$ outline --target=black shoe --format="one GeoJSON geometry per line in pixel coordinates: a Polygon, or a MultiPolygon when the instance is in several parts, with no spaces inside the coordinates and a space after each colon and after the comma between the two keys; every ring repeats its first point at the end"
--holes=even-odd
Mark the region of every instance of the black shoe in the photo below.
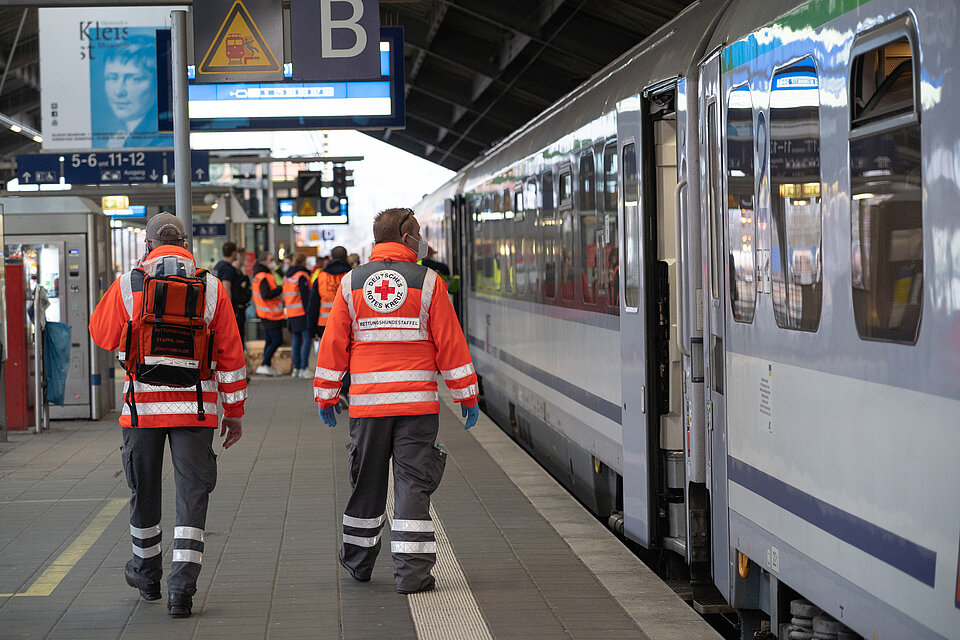
{"type": "Polygon", "coordinates": [[[140,577],[133,566],[133,561],[131,560],[126,563],[125,570],[125,578],[128,585],[139,590],[139,594],[144,600],[151,601],[155,601],[161,599],[160,583],[145,583],[140,577]]]}
{"type": "Polygon", "coordinates": [[[349,574],[355,580],[362,583],[369,582],[371,578],[369,575],[365,576],[360,576],[352,569],[346,564],[342,555],[338,555],[338,562],[349,574]]]}
{"type": "Polygon", "coordinates": [[[405,595],[431,591],[435,588],[436,582],[435,578],[431,575],[423,581],[419,587],[409,590],[399,588],[397,589],[398,593],[405,595]]]}
{"type": "Polygon", "coordinates": [[[186,618],[191,616],[192,612],[192,597],[184,593],[170,593],[168,601],[168,614],[175,618],[186,618]]]}

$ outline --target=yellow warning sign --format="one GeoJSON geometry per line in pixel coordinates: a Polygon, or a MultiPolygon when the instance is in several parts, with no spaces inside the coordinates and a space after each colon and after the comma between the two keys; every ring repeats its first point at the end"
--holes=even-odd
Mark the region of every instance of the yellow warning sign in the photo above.
{"type": "Polygon", "coordinates": [[[269,45],[241,0],[236,0],[221,25],[211,45],[197,69],[197,74],[258,74],[276,72],[281,72],[281,66],[269,45]]]}
{"type": "Polygon", "coordinates": [[[299,208],[298,213],[299,216],[316,216],[316,210],[313,204],[309,198],[304,198],[299,208]]]}

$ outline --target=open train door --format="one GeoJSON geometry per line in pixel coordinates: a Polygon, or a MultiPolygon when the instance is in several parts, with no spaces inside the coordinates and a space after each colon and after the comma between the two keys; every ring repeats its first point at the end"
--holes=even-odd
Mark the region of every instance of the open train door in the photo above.
{"type": "Polygon", "coordinates": [[[469,270],[463,262],[468,253],[465,249],[468,236],[468,223],[466,214],[464,198],[459,194],[445,200],[445,218],[449,221],[446,241],[450,250],[448,261],[451,272],[450,288],[454,306],[462,327],[466,334],[466,297],[463,293],[466,285],[465,276],[469,270]]]}
{"type": "Polygon", "coordinates": [[[724,596],[729,596],[731,577],[729,536],[726,449],[725,365],[725,274],[726,270],[725,229],[724,173],[722,135],[722,98],[720,94],[720,49],[700,63],[699,92],[699,109],[701,252],[704,277],[704,366],[707,488],[709,492],[712,571],[714,583],[724,596]]]}
{"type": "Polygon", "coordinates": [[[620,292],[621,384],[621,421],[623,448],[623,491],[624,531],[627,537],[646,547],[650,546],[654,525],[652,507],[654,503],[651,488],[649,432],[647,411],[650,395],[648,376],[646,287],[644,282],[647,239],[645,237],[641,203],[640,162],[643,100],[634,97],[622,101],[618,106],[618,158],[620,165],[618,209],[619,257],[618,277],[620,292]]]}

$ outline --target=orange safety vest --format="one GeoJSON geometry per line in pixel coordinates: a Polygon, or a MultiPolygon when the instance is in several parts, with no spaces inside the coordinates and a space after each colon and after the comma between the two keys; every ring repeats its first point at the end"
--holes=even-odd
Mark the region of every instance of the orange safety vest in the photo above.
{"type": "Polygon", "coordinates": [[[443,281],[433,270],[415,263],[416,253],[404,245],[392,242],[376,244],[370,262],[344,274],[321,342],[314,382],[314,397],[323,409],[337,403],[342,377],[350,370],[349,417],[368,417],[437,414],[440,410],[436,372],[441,373],[455,401],[471,407],[477,402],[478,382],[467,344],[443,281]]]}
{"type": "Polygon", "coordinates": [[[272,273],[262,272],[258,272],[254,277],[252,287],[253,287],[252,294],[257,316],[262,319],[271,320],[284,320],[283,302],[280,296],[268,299],[264,299],[261,295],[261,283],[266,280],[270,289],[272,290],[278,287],[272,273]]]}
{"type": "MultiPolygon", "coordinates": [[[[142,383],[133,376],[124,383],[124,396],[133,388],[138,418],[137,428],[176,427],[218,427],[217,410],[218,395],[225,417],[243,417],[246,396],[246,373],[243,349],[232,304],[219,280],[209,274],[205,277],[207,290],[205,297],[204,319],[215,338],[210,368],[214,370],[214,379],[201,381],[201,391],[205,420],[198,420],[198,400],[196,387],[179,388],[142,383]]],[[[92,313],[89,325],[90,335],[97,345],[109,351],[118,349],[123,328],[143,304],[143,280],[128,272],[116,280],[109,288],[92,313]]],[[[142,265],[142,270],[154,276],[161,268],[164,274],[198,273],[193,256],[187,249],[165,244],[151,251],[142,265]]],[[[125,402],[119,421],[122,427],[131,427],[130,407],[125,402]]]]}
{"type": "Polygon", "coordinates": [[[300,292],[299,285],[300,280],[308,278],[307,274],[303,271],[297,271],[293,276],[284,278],[282,295],[284,307],[283,311],[284,315],[287,319],[304,316],[306,312],[300,292]]]}
{"type": "Polygon", "coordinates": [[[322,271],[317,279],[317,284],[320,301],[320,307],[318,317],[317,326],[325,327],[326,326],[336,298],[339,292],[342,279],[346,273],[340,274],[333,274],[322,271]]]}

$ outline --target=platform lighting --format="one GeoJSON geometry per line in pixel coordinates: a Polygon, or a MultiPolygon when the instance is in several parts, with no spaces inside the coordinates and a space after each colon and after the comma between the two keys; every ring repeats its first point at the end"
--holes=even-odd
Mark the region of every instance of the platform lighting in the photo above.
{"type": "Polygon", "coordinates": [[[0,113],[0,124],[7,127],[12,131],[23,135],[32,139],[37,142],[42,142],[43,138],[40,132],[22,123],[17,121],[2,113],[0,113]]]}

